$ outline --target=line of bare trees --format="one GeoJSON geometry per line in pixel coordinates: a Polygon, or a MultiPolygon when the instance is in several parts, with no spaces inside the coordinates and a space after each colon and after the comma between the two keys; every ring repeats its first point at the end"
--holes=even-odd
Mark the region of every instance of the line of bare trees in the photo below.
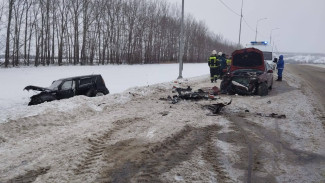
{"type": "MultiPolygon", "coordinates": [[[[9,2],[3,4],[0,10],[0,26],[6,28],[7,31],[0,32],[6,44],[0,49],[5,50],[5,68],[11,65],[15,67],[21,65],[64,65],[68,64],[81,65],[104,64],[142,64],[176,62],[178,57],[180,26],[180,9],[162,0],[5,0],[9,2]]],[[[230,53],[234,50],[236,46],[222,39],[222,36],[212,33],[203,22],[198,21],[188,14],[185,19],[185,53],[183,58],[184,62],[205,62],[210,52],[214,49],[230,53]]]]}

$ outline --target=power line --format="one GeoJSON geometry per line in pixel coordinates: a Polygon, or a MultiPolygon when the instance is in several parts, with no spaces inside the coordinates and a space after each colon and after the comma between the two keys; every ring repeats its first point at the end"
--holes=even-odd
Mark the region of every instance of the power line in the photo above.
{"type": "MultiPolygon", "coordinates": [[[[228,6],[228,5],[221,0],[218,1],[220,2],[230,11],[236,15],[240,17],[241,17],[241,15],[228,6]]],[[[244,17],[244,16],[243,14],[243,19],[245,23],[249,28],[251,31],[255,32],[255,29],[250,26],[247,21],[244,17]]],[[[266,36],[264,34],[260,33],[261,34],[264,36],[266,36]]]]}
{"type": "Polygon", "coordinates": [[[243,18],[243,19],[246,25],[254,32],[256,31],[248,24],[248,23],[244,17],[243,18]]]}
{"type": "MultiPolygon", "coordinates": [[[[236,12],[221,0],[219,0],[227,9],[235,14],[240,17],[241,15],[236,12]]],[[[244,16],[243,14],[243,18],[246,25],[254,32],[256,31],[248,24],[248,23],[244,17],[244,16]]]]}
{"type": "MultiPolygon", "coordinates": [[[[245,18],[243,18],[245,23],[249,28],[249,29],[254,32],[257,30],[253,30],[255,29],[251,27],[248,23],[245,18]]],[[[258,33],[265,37],[267,37],[267,36],[259,31],[257,31],[258,33]]]]}
{"type": "Polygon", "coordinates": [[[236,12],[232,9],[226,4],[221,0],[219,0],[226,8],[235,14],[240,17],[241,15],[240,14],[236,12]]]}

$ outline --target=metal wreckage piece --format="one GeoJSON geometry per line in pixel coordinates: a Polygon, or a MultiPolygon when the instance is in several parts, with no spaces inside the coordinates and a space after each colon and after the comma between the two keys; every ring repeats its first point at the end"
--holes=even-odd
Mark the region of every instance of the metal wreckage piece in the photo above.
{"type": "Polygon", "coordinates": [[[174,86],[172,92],[174,93],[178,93],[178,95],[174,95],[173,97],[169,96],[166,98],[160,98],[160,100],[169,101],[173,104],[175,104],[182,100],[191,100],[195,101],[200,100],[204,100],[202,99],[209,100],[207,99],[216,100],[217,98],[218,97],[214,97],[219,94],[219,89],[216,87],[211,88],[213,89],[204,88],[200,89],[197,91],[193,92],[191,87],[189,86],[186,88],[179,88],[174,86]]]}
{"type": "MultiPolygon", "coordinates": [[[[173,87],[173,93],[178,93],[178,95],[174,95],[173,97],[169,96],[166,98],[160,98],[160,100],[168,101],[172,103],[172,104],[176,104],[182,100],[190,100],[194,101],[203,100],[216,100],[221,98],[219,97],[215,97],[220,94],[220,89],[217,87],[207,88],[203,88],[196,90],[198,91],[193,92],[191,87],[189,86],[186,88],[181,88],[173,87]]],[[[216,114],[220,113],[221,109],[226,106],[231,104],[232,100],[229,101],[231,102],[223,103],[219,102],[219,103],[208,105],[203,106],[203,108],[208,109],[214,114],[216,114]]]]}
{"type": "Polygon", "coordinates": [[[202,107],[208,109],[213,113],[211,114],[219,114],[222,108],[226,106],[231,104],[232,103],[232,99],[227,103],[216,103],[218,104],[206,105],[202,107]]]}

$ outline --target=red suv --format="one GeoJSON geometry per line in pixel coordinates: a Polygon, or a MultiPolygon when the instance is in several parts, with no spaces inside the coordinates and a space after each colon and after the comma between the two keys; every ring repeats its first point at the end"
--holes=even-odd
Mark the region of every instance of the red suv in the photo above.
{"type": "Polygon", "coordinates": [[[252,95],[257,94],[261,96],[268,95],[268,90],[272,89],[273,79],[273,70],[264,59],[263,52],[257,49],[253,48],[244,48],[246,49],[237,50],[232,53],[232,60],[231,65],[227,73],[225,74],[221,83],[221,90],[223,93],[236,94],[234,93],[245,95],[252,95]]]}

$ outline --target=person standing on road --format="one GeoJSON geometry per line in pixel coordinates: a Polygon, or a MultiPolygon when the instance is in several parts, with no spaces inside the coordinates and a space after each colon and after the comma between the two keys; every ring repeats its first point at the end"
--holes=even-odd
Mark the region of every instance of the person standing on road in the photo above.
{"type": "Polygon", "coordinates": [[[226,54],[222,53],[220,59],[221,66],[220,69],[220,77],[221,79],[226,71],[223,70],[226,69],[227,69],[226,56],[226,54]]]}
{"type": "Polygon", "coordinates": [[[227,69],[228,68],[229,68],[231,64],[231,57],[228,55],[226,55],[227,60],[226,58],[227,69]]]}
{"type": "Polygon", "coordinates": [[[284,68],[284,64],[283,55],[281,55],[280,54],[279,59],[277,63],[278,77],[279,78],[275,81],[282,81],[282,76],[284,68]]]}
{"type": "Polygon", "coordinates": [[[210,68],[210,77],[211,83],[212,83],[217,80],[217,79],[219,75],[218,68],[220,64],[219,61],[216,50],[213,50],[211,56],[209,57],[208,64],[210,68]]]}

